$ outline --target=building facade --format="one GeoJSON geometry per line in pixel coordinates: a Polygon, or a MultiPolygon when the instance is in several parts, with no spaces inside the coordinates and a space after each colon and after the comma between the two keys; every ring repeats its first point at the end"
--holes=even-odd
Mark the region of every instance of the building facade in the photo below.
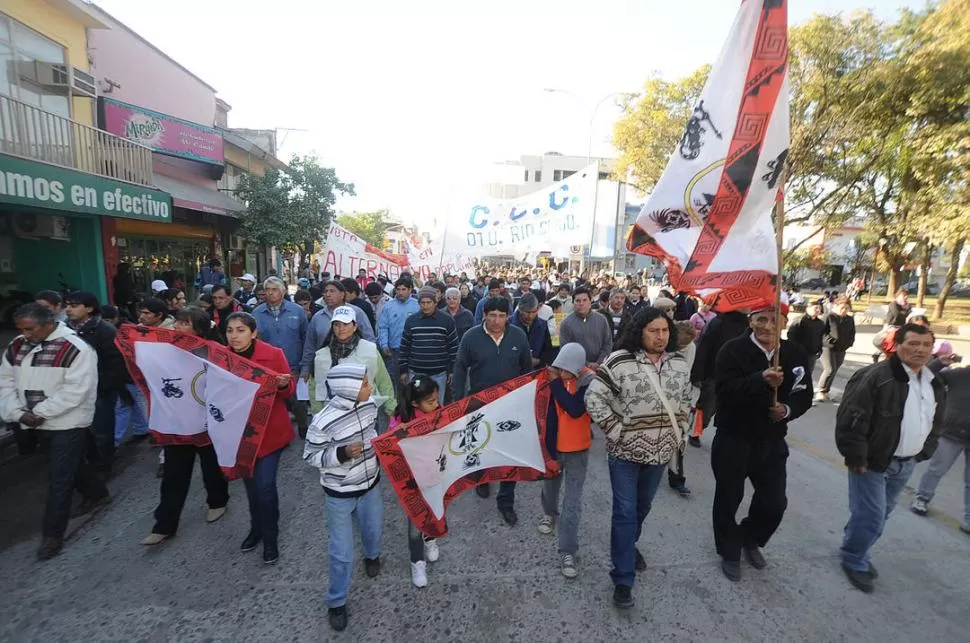
{"type": "Polygon", "coordinates": [[[0,77],[0,310],[0,322],[8,323],[15,304],[42,289],[91,291],[107,301],[110,283],[105,270],[103,231],[115,220],[164,225],[173,218],[171,196],[155,187],[151,151],[146,146],[95,129],[97,89],[88,62],[88,36],[109,27],[91,6],[79,0],[6,0],[0,7],[0,51],[7,54],[0,77]]]}

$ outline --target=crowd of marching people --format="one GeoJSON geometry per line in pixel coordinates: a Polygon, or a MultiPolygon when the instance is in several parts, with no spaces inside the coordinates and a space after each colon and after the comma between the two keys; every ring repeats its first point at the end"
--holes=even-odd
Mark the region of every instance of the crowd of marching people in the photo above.
{"type": "MultiPolygon", "coordinates": [[[[43,291],[14,315],[20,335],[7,346],[0,363],[0,418],[15,427],[21,448],[30,451],[41,437],[49,458],[49,489],[37,558],[47,560],[60,552],[69,518],[96,510],[112,500],[107,487],[116,448],[149,438],[147,399],[129,373],[114,338],[121,324],[167,329],[219,344],[275,374],[275,398],[253,471],[244,480],[251,521],[239,549],[249,552],[262,545],[262,562],[273,565],[280,558],[277,474],[282,452],[300,436],[304,461],[318,470],[327,514],[329,573],[325,600],[334,630],[347,627],[346,603],[355,559],[354,522],[358,523],[365,574],[380,575],[384,511],[380,464],[371,441],[384,431],[427,416],[445,405],[541,368],[548,372],[550,394],[544,444],[561,473],[542,482],[540,535],[554,535],[564,577],[577,577],[583,488],[593,439],[605,438],[612,497],[610,548],[615,606],[631,607],[636,576],[647,567],[637,543],[665,473],[670,487],[683,498],[692,495],[685,474],[685,445],[700,447],[703,430],[713,422],[711,464],[715,478],[712,532],[724,575],[734,582],[742,579],[742,558],[757,570],[767,566],[762,550],[783,520],[786,504],[787,426],[818,403],[830,401],[833,382],[856,338],[851,296],[805,302],[805,313],[788,325],[788,303],[720,314],[689,294],[662,289],[651,300],[645,276],[583,278],[562,274],[482,267],[479,276],[403,274],[393,281],[382,275],[300,277],[294,293],[276,276],[243,275],[235,291],[214,259],[196,277],[200,297],[189,304],[184,290],[158,279],[153,297],[105,306],[92,293],[43,291]],[[748,479],[754,491],[746,518],[736,521],[748,479]]],[[[961,453],[970,453],[970,426],[961,389],[970,384],[948,342],[935,342],[927,320],[913,311],[903,290],[889,306],[875,364],[852,375],[837,409],[836,442],[848,466],[850,515],[842,547],[842,566],[852,585],[869,592],[877,575],[868,556],[917,460],[933,458],[911,509],[923,516],[941,478],[961,453]]],[[[159,448],[159,501],[144,546],[157,546],[176,535],[198,456],[208,506],[205,521],[216,522],[225,514],[230,492],[209,439],[159,448]]],[[[424,588],[441,548],[411,523],[408,538],[413,585],[424,588]]],[[[505,481],[496,490],[496,508],[507,525],[516,526],[515,482],[505,481]]],[[[969,477],[965,528],[970,533],[970,481],[969,477]]],[[[476,495],[489,498],[489,485],[480,484],[476,495]]]]}

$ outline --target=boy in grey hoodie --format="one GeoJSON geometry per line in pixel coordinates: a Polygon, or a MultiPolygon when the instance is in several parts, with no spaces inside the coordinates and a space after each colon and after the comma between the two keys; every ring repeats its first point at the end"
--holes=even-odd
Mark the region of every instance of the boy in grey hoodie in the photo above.
{"type": "Polygon", "coordinates": [[[355,555],[353,521],[355,513],[360,527],[366,575],[372,578],[379,574],[381,541],[384,508],[380,485],[380,466],[371,442],[377,436],[376,425],[378,406],[370,399],[371,389],[364,364],[343,363],[332,368],[327,375],[327,383],[332,395],[326,406],[314,418],[308,430],[303,457],[310,465],[320,469],[320,480],[325,492],[328,531],[329,585],[325,600],[328,607],[330,626],[338,632],[347,626],[346,601],[349,591],[355,555]]]}

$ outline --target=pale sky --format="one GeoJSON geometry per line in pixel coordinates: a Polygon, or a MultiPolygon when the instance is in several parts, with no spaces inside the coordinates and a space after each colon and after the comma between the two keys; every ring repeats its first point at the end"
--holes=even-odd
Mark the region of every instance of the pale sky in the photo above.
{"type": "MultiPolygon", "coordinates": [[[[341,210],[388,208],[403,219],[426,227],[464,203],[463,197],[490,180],[490,164],[555,150],[564,154],[586,155],[591,107],[611,92],[636,92],[653,72],[673,79],[715,59],[738,6],[730,0],[497,0],[480,3],[457,0],[275,0],[271,2],[248,0],[96,0],[98,4],[218,90],[218,95],[232,106],[230,127],[297,128],[308,132],[281,132],[282,156],[313,151],[344,180],[356,183],[357,197],[339,201],[341,210]],[[544,92],[544,88],[568,89],[577,96],[544,92]]],[[[900,7],[920,8],[924,2],[901,0],[795,0],[790,3],[790,23],[802,22],[812,14],[872,8],[883,18],[893,18],[900,7]]],[[[593,156],[615,156],[608,139],[620,111],[610,99],[597,112],[593,124],[593,156]]]]}

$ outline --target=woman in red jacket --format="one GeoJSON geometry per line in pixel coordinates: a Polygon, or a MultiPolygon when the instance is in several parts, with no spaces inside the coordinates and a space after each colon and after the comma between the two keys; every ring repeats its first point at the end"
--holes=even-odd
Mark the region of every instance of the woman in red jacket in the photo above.
{"type": "Polygon", "coordinates": [[[281,349],[256,339],[257,327],[255,318],[247,312],[231,313],[227,320],[226,335],[228,347],[237,354],[263,366],[268,370],[276,373],[277,393],[257,456],[252,477],[244,478],[251,516],[251,529],[241,546],[242,551],[247,552],[256,548],[263,541],[263,563],[275,564],[279,559],[278,542],[278,529],[279,507],[276,479],[281,452],[294,438],[292,423],[285,405],[285,400],[294,394],[295,384],[286,358],[281,349]]]}

